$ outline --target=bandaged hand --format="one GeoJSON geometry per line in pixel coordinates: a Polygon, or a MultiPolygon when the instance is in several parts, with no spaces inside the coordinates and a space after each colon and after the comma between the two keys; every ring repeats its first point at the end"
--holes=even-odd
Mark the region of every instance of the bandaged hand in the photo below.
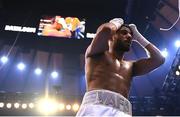
{"type": "Polygon", "coordinates": [[[136,25],[134,24],[129,24],[130,27],[133,33],[133,41],[137,41],[139,43],[144,47],[145,47],[149,44],[151,43],[142,35],[141,35],[137,29],[136,25]]]}
{"type": "Polygon", "coordinates": [[[118,30],[122,25],[123,23],[124,25],[124,20],[121,18],[115,18],[109,21],[109,22],[114,24],[118,30]]]}

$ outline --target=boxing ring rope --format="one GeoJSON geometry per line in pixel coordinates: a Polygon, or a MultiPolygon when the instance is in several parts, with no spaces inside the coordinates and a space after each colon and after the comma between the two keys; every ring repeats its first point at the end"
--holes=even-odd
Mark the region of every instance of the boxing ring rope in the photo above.
{"type": "Polygon", "coordinates": [[[175,21],[171,27],[167,28],[160,28],[160,30],[165,31],[169,31],[170,30],[176,25],[180,18],[180,0],[178,0],[178,17],[176,21],[175,21]]]}

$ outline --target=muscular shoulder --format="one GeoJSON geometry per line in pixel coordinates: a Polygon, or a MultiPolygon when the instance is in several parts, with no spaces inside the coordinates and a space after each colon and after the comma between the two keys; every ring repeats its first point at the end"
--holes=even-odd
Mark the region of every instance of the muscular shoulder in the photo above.
{"type": "Polygon", "coordinates": [[[85,57],[85,61],[86,65],[91,64],[96,65],[103,64],[101,63],[106,62],[106,56],[105,52],[103,53],[101,53],[95,54],[91,56],[87,56],[85,57]]]}

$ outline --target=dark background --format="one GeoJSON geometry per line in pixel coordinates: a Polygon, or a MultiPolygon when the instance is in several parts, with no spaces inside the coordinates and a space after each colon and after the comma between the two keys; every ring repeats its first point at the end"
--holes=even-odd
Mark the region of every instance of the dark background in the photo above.
{"type": "MultiPolygon", "coordinates": [[[[54,86],[61,86],[61,91],[63,95],[70,96],[81,99],[85,91],[84,68],[84,55],[85,51],[92,39],[87,38],[81,39],[73,39],[53,37],[47,37],[39,36],[35,33],[16,32],[6,31],[4,29],[5,25],[10,25],[32,27],[38,28],[40,19],[44,15],[50,15],[73,16],[86,19],[86,32],[95,33],[97,28],[103,23],[108,21],[113,18],[120,17],[124,19],[126,24],[132,23],[136,24],[140,32],[151,42],[161,50],[165,48],[169,51],[169,55],[164,65],[152,72],[143,76],[137,77],[133,79],[130,96],[152,96],[156,92],[161,90],[166,76],[175,57],[177,50],[174,46],[174,41],[180,37],[180,25],[179,21],[171,31],[159,31],[160,26],[164,28],[171,26],[177,17],[178,15],[178,8],[176,0],[110,0],[112,1],[104,0],[51,0],[47,1],[39,0],[33,0],[29,1],[21,0],[0,0],[0,55],[9,55],[9,62],[5,65],[1,65],[0,72],[0,91],[9,92],[38,93],[44,93],[45,89],[45,83],[48,78],[50,93],[55,94],[54,86]],[[26,69],[23,73],[16,70],[15,65],[21,60],[27,64],[26,69]],[[33,69],[38,66],[40,66],[43,70],[43,76],[38,77],[33,74],[33,69]],[[51,79],[49,75],[52,70],[57,70],[59,74],[58,80],[51,79]]],[[[125,57],[130,60],[135,60],[145,56],[145,52],[137,43],[133,43],[130,52],[127,53],[125,57]]]]}

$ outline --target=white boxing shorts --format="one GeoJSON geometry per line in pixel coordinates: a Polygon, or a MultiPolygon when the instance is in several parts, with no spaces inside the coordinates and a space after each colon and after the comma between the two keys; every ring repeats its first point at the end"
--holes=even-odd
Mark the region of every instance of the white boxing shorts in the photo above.
{"type": "Polygon", "coordinates": [[[103,90],[93,90],[85,93],[81,106],[79,110],[76,115],[76,117],[83,117],[88,116],[88,117],[92,116],[101,117],[131,117],[132,115],[132,108],[131,104],[125,97],[118,93],[107,90],[101,89],[103,90]]]}

